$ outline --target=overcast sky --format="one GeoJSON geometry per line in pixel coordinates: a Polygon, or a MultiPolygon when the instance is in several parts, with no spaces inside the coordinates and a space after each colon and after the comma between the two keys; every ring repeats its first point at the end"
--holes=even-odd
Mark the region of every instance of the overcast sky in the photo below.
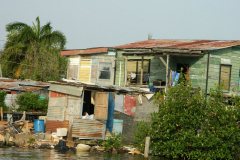
{"type": "Polygon", "coordinates": [[[54,29],[62,31],[67,36],[67,43],[66,48],[70,49],[85,48],[103,46],[112,46],[147,39],[147,34],[152,34],[153,38],[158,39],[207,39],[230,40],[240,40],[240,0],[37,0],[2,0],[0,6],[0,49],[5,44],[6,36],[5,25],[11,22],[19,21],[31,24],[38,15],[43,25],[50,20],[54,29]]]}

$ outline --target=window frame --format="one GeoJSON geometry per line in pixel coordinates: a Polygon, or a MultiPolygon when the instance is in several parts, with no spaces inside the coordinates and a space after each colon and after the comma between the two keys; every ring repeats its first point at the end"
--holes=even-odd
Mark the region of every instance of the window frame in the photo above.
{"type": "Polygon", "coordinates": [[[98,72],[97,79],[101,81],[110,81],[112,78],[112,62],[99,62],[98,65],[98,72]],[[109,75],[110,73],[109,79],[104,79],[100,78],[101,72],[105,70],[100,69],[102,68],[101,67],[105,66],[101,64],[105,64],[106,65],[107,63],[107,67],[109,64],[109,75]]]}
{"type": "MultiPolygon", "coordinates": [[[[150,77],[150,69],[151,63],[151,59],[127,59],[127,63],[132,61],[136,62],[136,71],[135,69],[136,73],[140,72],[141,74],[141,68],[138,68],[139,63],[143,64],[142,63],[142,60],[144,64],[144,61],[148,62],[148,68],[147,72],[149,75],[150,77]]],[[[136,79],[136,83],[129,83],[131,82],[127,79],[128,86],[129,85],[146,85],[147,83],[146,84],[144,83],[141,84],[141,82],[138,83],[138,79],[136,79]]],[[[128,65],[127,64],[126,71],[126,72],[128,72],[128,65]]],[[[142,76],[142,78],[144,78],[143,76],[145,75],[141,75],[140,74],[140,79],[141,77],[142,76]]],[[[127,74],[127,78],[128,77],[128,73],[127,74]]]]}

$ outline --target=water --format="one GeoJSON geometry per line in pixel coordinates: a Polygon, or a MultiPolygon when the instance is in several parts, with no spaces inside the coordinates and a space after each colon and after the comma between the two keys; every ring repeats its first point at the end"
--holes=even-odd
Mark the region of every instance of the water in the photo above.
{"type": "MultiPolygon", "coordinates": [[[[29,149],[10,147],[12,148],[0,148],[0,160],[42,160],[40,159],[47,160],[144,160],[143,156],[139,155],[135,155],[123,154],[117,154],[89,153],[75,153],[69,152],[64,154],[56,151],[52,149],[29,149]]],[[[157,160],[159,158],[153,158],[157,160]]]]}

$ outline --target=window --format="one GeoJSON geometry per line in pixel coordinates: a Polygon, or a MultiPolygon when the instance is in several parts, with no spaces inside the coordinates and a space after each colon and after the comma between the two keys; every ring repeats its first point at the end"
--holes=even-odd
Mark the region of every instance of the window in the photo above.
{"type": "Polygon", "coordinates": [[[108,80],[111,78],[111,68],[112,64],[110,63],[100,62],[99,65],[99,79],[108,80]]]}
{"type": "Polygon", "coordinates": [[[223,90],[228,91],[230,90],[230,86],[231,74],[231,67],[233,66],[229,65],[225,65],[221,64],[220,67],[220,72],[219,83],[221,86],[223,90]]]}
{"type": "Polygon", "coordinates": [[[142,60],[128,60],[127,65],[127,80],[129,84],[141,84],[141,78],[142,80],[142,84],[147,84],[149,77],[150,61],[151,60],[143,60],[143,63],[142,61],[142,60]],[[143,75],[141,75],[141,69],[143,69],[143,75]],[[143,67],[142,65],[143,64],[143,67]]]}

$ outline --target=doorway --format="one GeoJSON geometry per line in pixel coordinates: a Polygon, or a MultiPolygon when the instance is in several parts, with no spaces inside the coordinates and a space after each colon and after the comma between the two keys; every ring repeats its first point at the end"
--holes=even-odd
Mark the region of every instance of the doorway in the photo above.
{"type": "Polygon", "coordinates": [[[85,90],[84,93],[84,99],[83,103],[82,116],[86,116],[86,114],[91,115],[95,114],[94,113],[94,106],[91,101],[92,97],[91,94],[92,96],[92,92],[87,90],[85,90]]]}

